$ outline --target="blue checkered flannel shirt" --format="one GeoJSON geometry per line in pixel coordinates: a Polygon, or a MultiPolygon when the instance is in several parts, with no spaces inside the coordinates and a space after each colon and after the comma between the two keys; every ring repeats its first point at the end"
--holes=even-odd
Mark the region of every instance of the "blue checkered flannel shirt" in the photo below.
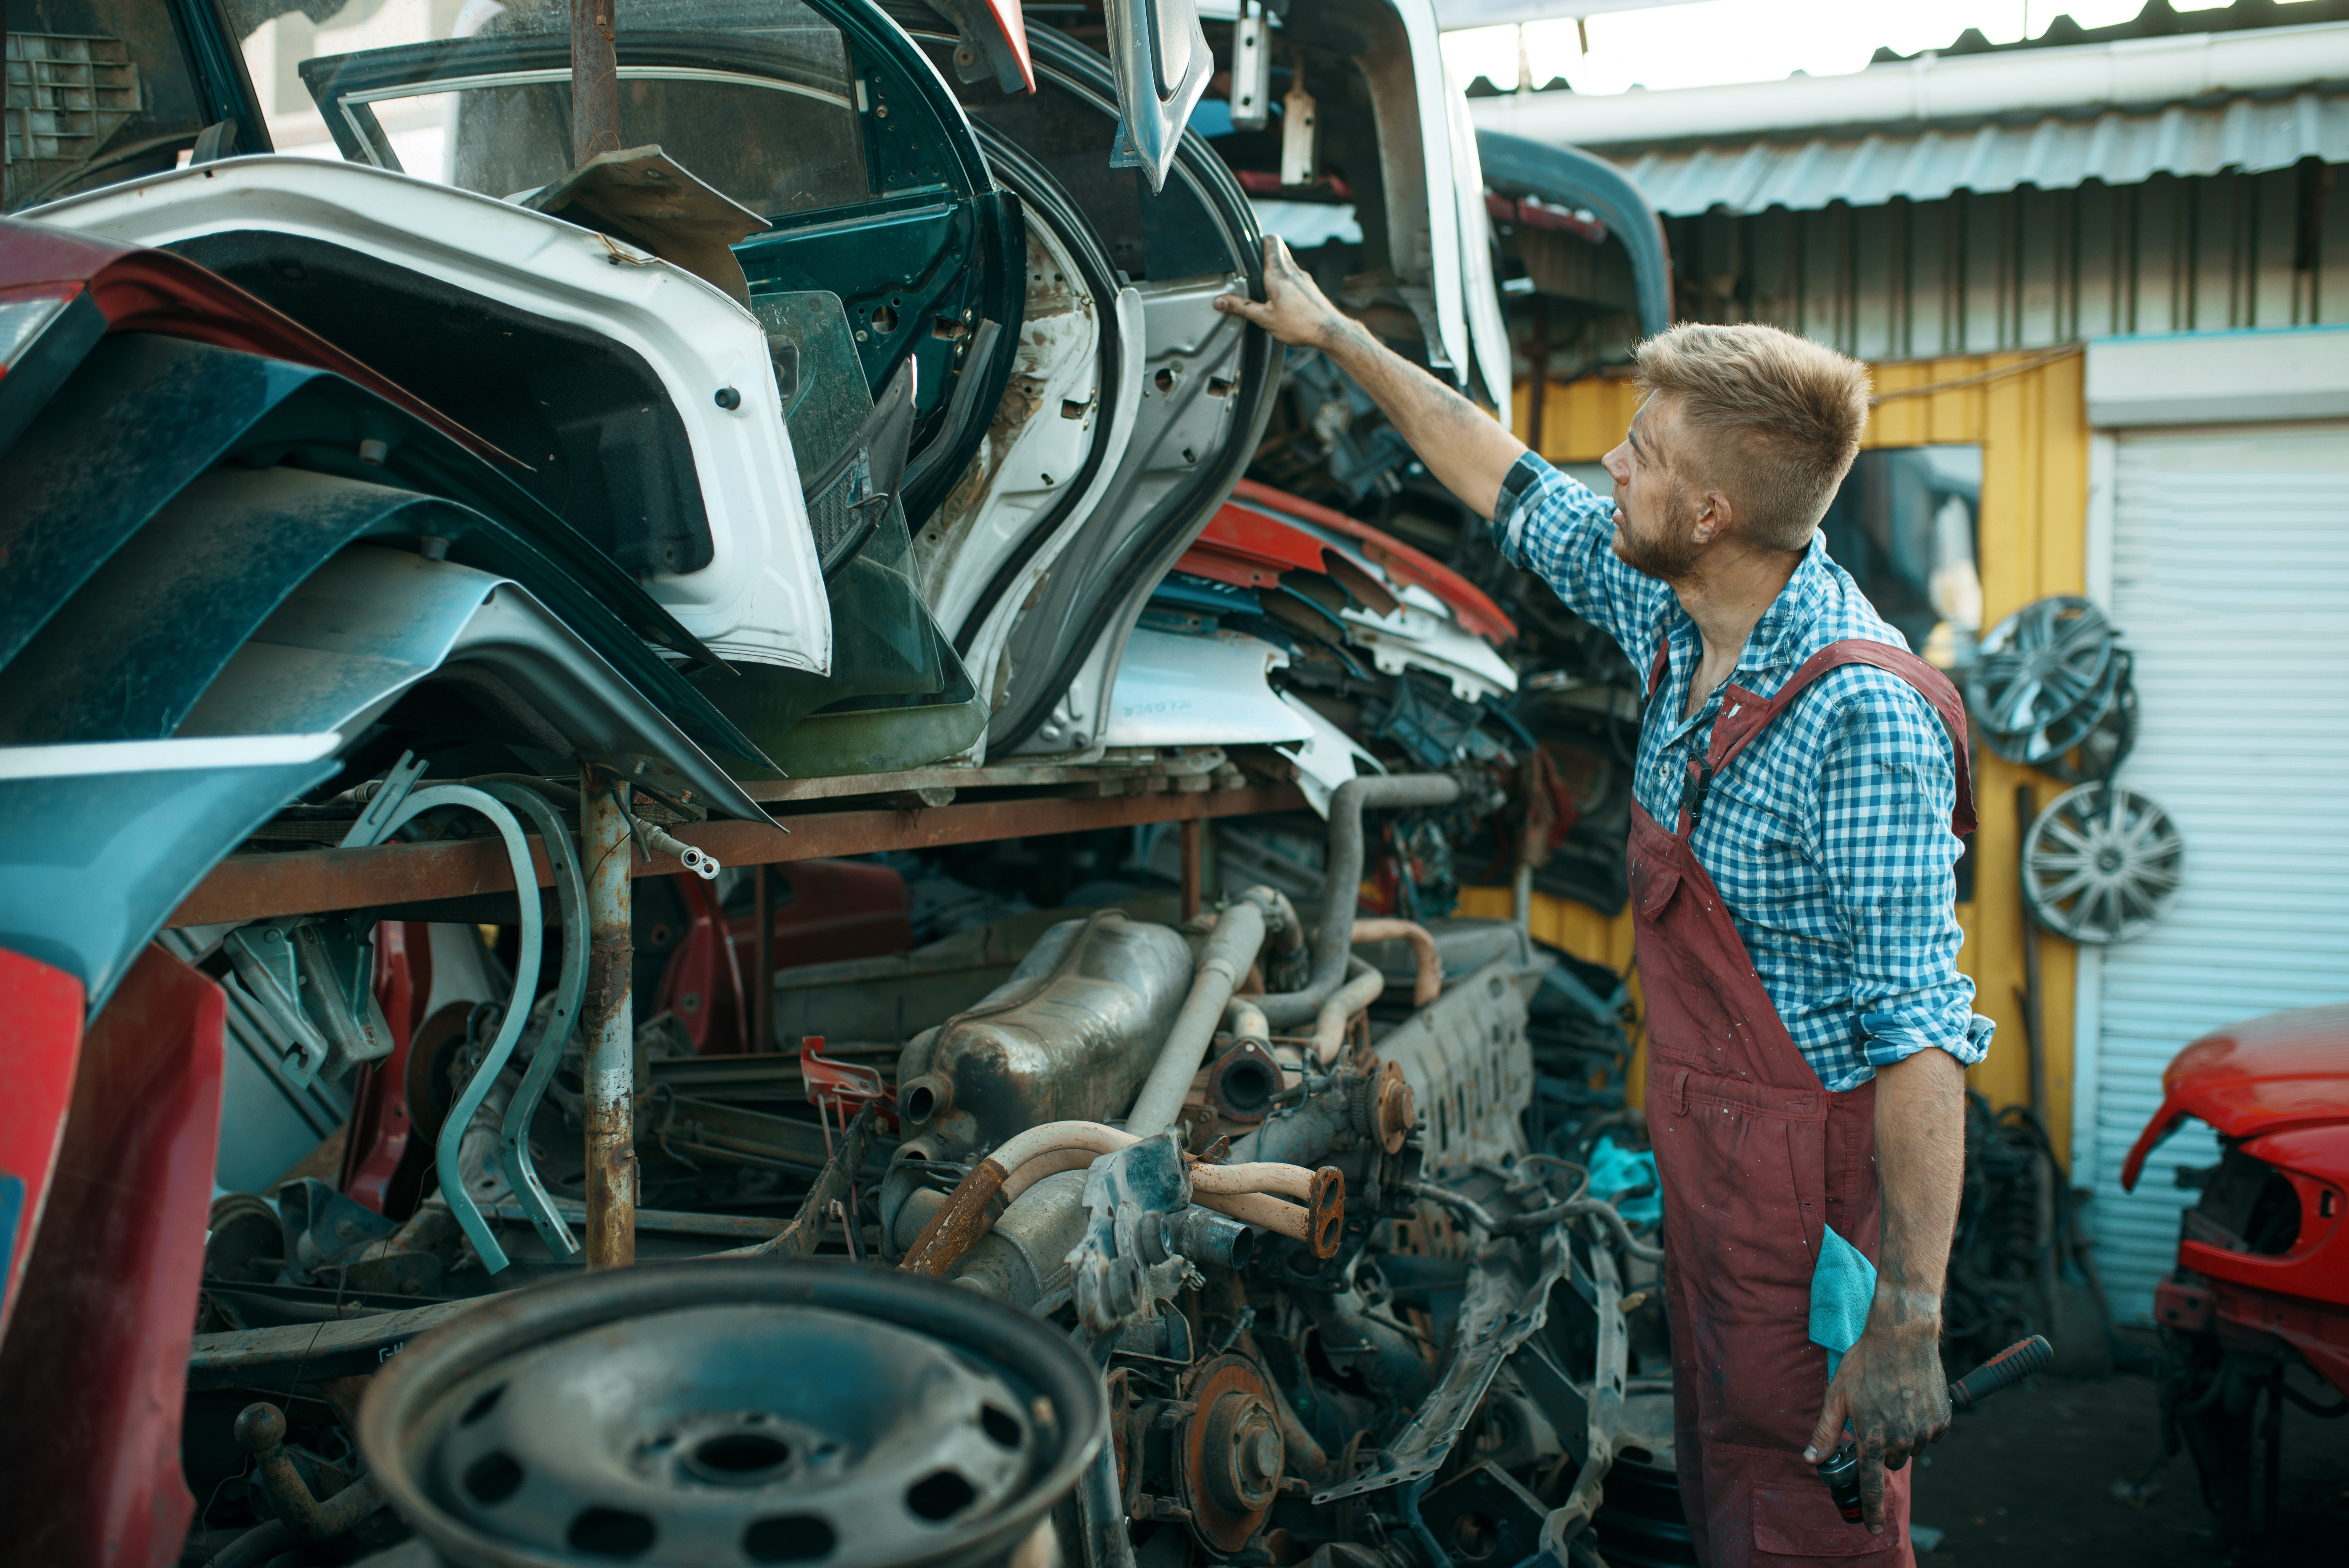
{"type": "MultiPolygon", "coordinates": [[[[1851,665],[1826,673],[1713,781],[1692,841],[1792,1038],[1828,1090],[1846,1091],[1872,1078],[1875,1068],[1936,1047],[1971,1066],[1986,1054],[1992,1025],[1972,1013],[1973,983],[1955,968],[1963,936],[1955,914],[1953,870],[1962,846],[1949,830],[1955,789],[1951,741],[1935,709],[1911,686],[1889,672],[1851,665]]],[[[1643,719],[1633,792],[1658,824],[1674,830],[1690,758],[1702,755],[1723,697],[1715,689],[1691,720],[1680,717],[1702,650],[1700,629],[1664,583],[1638,573],[1612,553],[1613,503],[1529,452],[1509,472],[1495,515],[1493,538],[1509,561],[1544,579],[1568,607],[1611,634],[1644,683],[1664,645],[1670,670],[1643,719]]],[[[1749,637],[1732,679],[1766,699],[1811,655],[1834,641],[1857,637],[1907,647],[1816,536],[1806,558],[1749,637]]]]}

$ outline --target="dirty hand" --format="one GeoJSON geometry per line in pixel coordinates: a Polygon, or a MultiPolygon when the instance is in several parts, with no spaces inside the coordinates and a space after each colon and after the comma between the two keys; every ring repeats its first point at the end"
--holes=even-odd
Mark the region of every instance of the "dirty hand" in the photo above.
{"type": "Polygon", "coordinates": [[[1264,240],[1265,301],[1257,304],[1242,292],[1217,296],[1215,306],[1223,313],[1237,315],[1262,327],[1284,344],[1326,349],[1335,336],[1352,324],[1330,302],[1307,272],[1298,266],[1281,238],[1268,234],[1264,240]]]}
{"type": "Polygon", "coordinates": [[[1864,1521],[1870,1533],[1881,1533],[1886,1526],[1885,1495],[1887,1469],[1897,1470],[1946,1433],[1951,1414],[1939,1349],[1939,1311],[1900,1314],[1888,1313],[1888,1301],[1879,1295],[1861,1338],[1843,1358],[1826,1393],[1824,1408],[1803,1458],[1815,1465],[1836,1450],[1847,1420],[1857,1442],[1864,1521]]]}

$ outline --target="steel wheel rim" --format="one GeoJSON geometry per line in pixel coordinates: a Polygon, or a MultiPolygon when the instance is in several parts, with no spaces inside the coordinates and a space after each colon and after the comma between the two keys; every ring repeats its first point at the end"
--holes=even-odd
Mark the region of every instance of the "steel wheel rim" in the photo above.
{"type": "Polygon", "coordinates": [[[2176,826],[2158,804],[2135,791],[2092,783],[2068,790],[2034,819],[2023,846],[2024,891],[2035,918],[2048,929],[2081,943],[2102,944],[2131,939],[2150,928],[2167,910],[2182,882],[2184,844],[2176,826]]]}
{"type": "Polygon", "coordinates": [[[567,1568],[583,1561],[707,1566],[785,1563],[802,1568],[908,1568],[997,1562],[1033,1530],[1097,1449],[1108,1419],[1097,1373],[1062,1339],[1024,1315],[936,1282],[875,1270],[746,1259],[649,1265],[537,1286],[484,1305],[410,1344],[378,1377],[360,1414],[360,1438],[379,1483],[404,1517],[451,1563],[512,1568],[567,1568]]]}

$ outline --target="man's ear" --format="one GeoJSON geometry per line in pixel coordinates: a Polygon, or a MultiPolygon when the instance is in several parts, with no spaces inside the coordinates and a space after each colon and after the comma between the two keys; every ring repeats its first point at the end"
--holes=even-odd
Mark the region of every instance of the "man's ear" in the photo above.
{"type": "Polygon", "coordinates": [[[1734,519],[1733,509],[1730,499],[1723,492],[1713,490],[1705,494],[1705,505],[1694,526],[1694,542],[1700,544],[1708,544],[1723,537],[1733,528],[1734,519]]]}

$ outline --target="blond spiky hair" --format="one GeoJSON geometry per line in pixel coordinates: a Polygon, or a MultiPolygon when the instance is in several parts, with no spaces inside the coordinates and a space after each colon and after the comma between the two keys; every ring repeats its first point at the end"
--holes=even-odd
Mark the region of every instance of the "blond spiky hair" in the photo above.
{"type": "Polygon", "coordinates": [[[1804,549],[1853,462],[1868,417],[1870,385],[1866,366],[1829,348],[1768,325],[1688,324],[1647,339],[1636,350],[1637,383],[1651,395],[1671,397],[1689,437],[1676,465],[1688,479],[1729,494],[1746,537],[1765,549],[1804,549]]]}

